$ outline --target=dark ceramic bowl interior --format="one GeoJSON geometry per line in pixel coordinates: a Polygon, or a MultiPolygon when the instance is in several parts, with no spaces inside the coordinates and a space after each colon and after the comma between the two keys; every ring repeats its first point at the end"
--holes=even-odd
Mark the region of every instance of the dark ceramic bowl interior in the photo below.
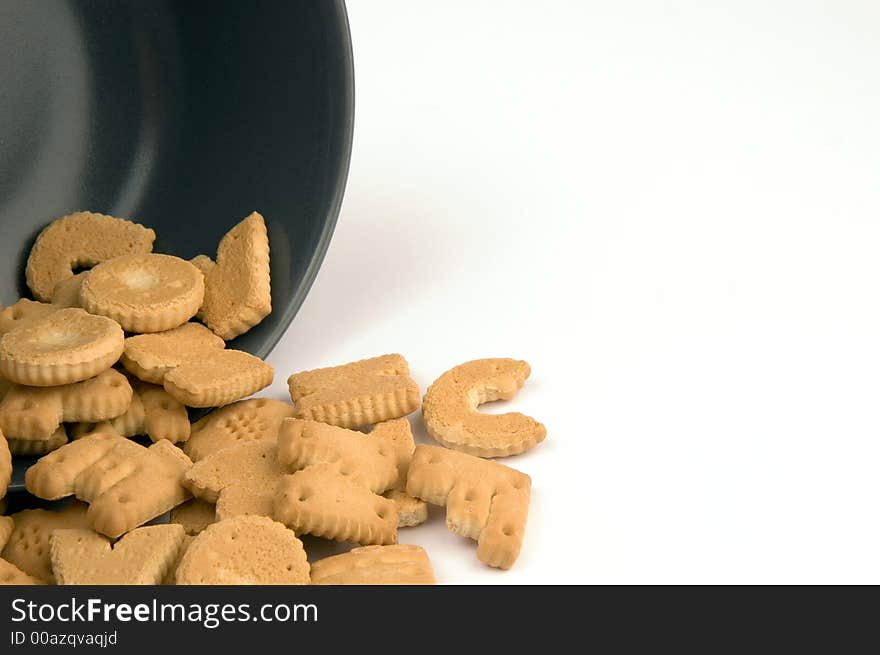
{"type": "MultiPolygon", "coordinates": [[[[307,294],[327,248],[341,204],[348,168],[353,126],[353,70],[350,36],[343,2],[216,1],[212,3],[112,0],[33,2],[29,0],[4,0],[0,5],[0,209],[0,303],[7,304],[29,294],[24,282],[24,264],[36,235],[50,220],[77,210],[91,210],[136,220],[156,230],[155,251],[189,258],[201,253],[214,255],[218,241],[228,229],[255,209],[266,218],[270,239],[273,311],[261,324],[228,344],[264,357],[283,334],[307,294]]],[[[21,486],[21,470],[16,471],[13,489],[21,486]]]]}

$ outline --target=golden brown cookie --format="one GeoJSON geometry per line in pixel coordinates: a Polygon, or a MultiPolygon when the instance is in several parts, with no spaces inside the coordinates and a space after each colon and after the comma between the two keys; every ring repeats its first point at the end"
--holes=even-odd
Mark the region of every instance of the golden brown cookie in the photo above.
{"type": "Polygon", "coordinates": [[[300,534],[305,533],[338,541],[348,541],[364,545],[396,543],[398,518],[395,503],[370,491],[365,487],[340,474],[332,464],[316,464],[304,469],[283,477],[276,490],[273,512],[274,518],[300,534]]]}
{"type": "Polygon", "coordinates": [[[268,235],[263,217],[255,211],[237,225],[222,238],[218,247],[216,263],[208,264],[210,258],[199,259],[199,267],[205,275],[205,295],[199,318],[218,335],[224,339],[229,340],[245,332],[263,320],[271,311],[271,294],[268,235]]]}
{"type": "Polygon", "coordinates": [[[214,504],[205,501],[199,498],[194,498],[171,510],[169,522],[181,525],[187,535],[195,535],[201,532],[208,526],[216,522],[215,508],[214,504]]]}
{"type": "Polygon", "coordinates": [[[382,495],[395,503],[398,511],[398,527],[413,527],[426,521],[428,516],[427,502],[408,495],[405,490],[408,468],[415,446],[412,430],[409,421],[405,418],[401,418],[376,424],[369,434],[371,438],[378,439],[393,448],[397,461],[398,476],[393,486],[382,494],[382,495]]]}
{"type": "Polygon", "coordinates": [[[76,307],[83,307],[80,294],[83,282],[91,271],[83,271],[56,284],[51,296],[51,303],[59,308],[76,307]]]}
{"type": "Polygon", "coordinates": [[[0,500],[5,497],[11,479],[12,469],[11,453],[6,438],[0,428],[0,500]]]}
{"type": "Polygon", "coordinates": [[[189,492],[182,484],[184,472],[191,466],[191,462],[182,451],[164,439],[147,448],[119,436],[103,433],[97,433],[74,441],[45,456],[27,470],[25,476],[25,487],[36,496],[47,499],[55,499],[73,494],[79,499],[91,503],[88,511],[89,527],[109,537],[117,537],[163,514],[189,498],[189,492]]]}
{"type": "Polygon", "coordinates": [[[227,404],[250,395],[272,384],[274,372],[272,367],[261,359],[243,351],[231,350],[219,350],[211,354],[211,358],[182,364],[166,374],[164,380],[164,389],[180,402],[191,407],[215,407],[227,404]]]}
{"type": "Polygon", "coordinates": [[[217,451],[196,462],[185,474],[184,483],[196,497],[216,505],[216,519],[221,520],[244,514],[271,516],[275,490],[285,473],[276,459],[276,446],[273,440],[242,442],[217,451]]]}
{"type": "Polygon", "coordinates": [[[302,543],[292,531],[267,517],[253,516],[239,516],[210,525],[194,539],[179,563],[176,576],[176,584],[203,585],[209,584],[262,585],[291,584],[309,584],[309,566],[302,543]]]}
{"type": "Polygon", "coordinates": [[[39,234],[29,256],[25,271],[27,283],[36,298],[43,301],[48,301],[57,283],[73,276],[76,267],[90,267],[107,260],[127,254],[151,252],[155,234],[153,230],[127,220],[90,212],[76,212],[53,221],[39,234]]]}
{"type": "Polygon", "coordinates": [[[184,442],[189,438],[191,428],[186,408],[166,392],[161,386],[135,381],[131,403],[125,413],[110,420],[96,423],[77,423],[71,427],[71,433],[74,438],[96,431],[111,431],[125,437],[140,435],[147,435],[154,442],[164,439],[173,443],[184,442]]]}
{"type": "Polygon", "coordinates": [[[117,257],[94,267],[82,284],[80,295],[83,308],[91,313],[106,316],[116,321],[128,332],[149,333],[166,331],[182,325],[195,315],[202,303],[204,295],[204,277],[198,269],[187,261],[170,255],[156,254],[136,254],[117,257]]]}
{"type": "Polygon", "coordinates": [[[59,305],[44,303],[23,298],[10,306],[0,309],[0,337],[16,328],[47,316],[61,309],[59,305]]]}
{"type": "Polygon", "coordinates": [[[278,433],[277,450],[279,464],[287,470],[303,469],[314,464],[323,463],[341,475],[375,493],[380,493],[392,487],[398,481],[398,457],[394,447],[382,439],[351,430],[313,421],[293,418],[284,420],[278,433]]]}
{"type": "Polygon", "coordinates": [[[38,456],[47,454],[59,448],[68,442],[68,436],[64,426],[60,425],[50,437],[46,439],[34,439],[30,438],[22,439],[11,438],[7,439],[8,447],[11,455],[32,456],[38,456]]]}
{"type": "Polygon", "coordinates": [[[51,584],[56,583],[51,567],[49,542],[52,532],[57,529],[78,528],[87,528],[86,507],[83,503],[72,503],[60,511],[50,511],[41,509],[25,510],[12,515],[15,525],[13,532],[2,552],[2,557],[29,575],[51,584]]]}
{"type": "Polygon", "coordinates": [[[43,581],[29,575],[8,561],[0,559],[0,585],[40,585],[47,584],[43,581]]]}
{"type": "Polygon", "coordinates": [[[235,402],[214,410],[192,425],[190,438],[183,448],[192,461],[196,462],[217,450],[245,441],[268,439],[275,440],[282,422],[285,418],[293,416],[293,406],[288,403],[266,398],[254,398],[235,402]]]}
{"type": "Polygon", "coordinates": [[[322,559],[311,565],[311,583],[317,585],[427,585],[436,583],[432,566],[427,554],[422,547],[410,545],[376,545],[355,548],[346,553],[322,559]]]}
{"type": "Polygon", "coordinates": [[[108,369],[94,377],[80,382],[52,387],[32,387],[13,385],[0,403],[0,427],[8,437],[18,439],[46,440],[54,435],[62,422],[99,422],[119,416],[127,411],[132,401],[132,388],[124,375],[113,369],[108,369]]]}
{"type": "Polygon", "coordinates": [[[0,337],[0,374],[8,380],[20,384],[34,386],[57,386],[91,378],[108,369],[119,359],[124,347],[124,333],[117,323],[105,317],[95,316],[77,308],[68,308],[59,310],[13,330],[0,337]]]}
{"type": "Polygon", "coordinates": [[[514,396],[531,372],[528,362],[510,359],[495,358],[470,361],[446,372],[428,388],[423,403],[423,416],[428,433],[444,446],[481,457],[502,457],[525,452],[545,439],[546,428],[534,419],[519,413],[493,415],[477,412],[478,405],[502,399],[507,400],[514,396]]]}
{"type": "Polygon", "coordinates": [[[413,527],[424,523],[428,517],[428,512],[427,503],[420,499],[411,496],[407,494],[405,488],[395,488],[385,492],[382,495],[393,502],[397,508],[398,518],[398,528],[405,527],[413,527]]]}
{"type": "Polygon", "coordinates": [[[50,540],[50,558],[57,585],[159,585],[176,562],[185,539],[184,528],[175,524],[143,526],[130,532],[113,544],[105,537],[91,530],[81,529],[63,529],[53,531],[50,540]]]}
{"type": "Polygon", "coordinates": [[[165,375],[180,365],[213,357],[217,350],[225,349],[225,343],[205,326],[190,322],[165,332],[133,336],[126,339],[121,362],[127,371],[141,380],[159,385],[163,384],[165,375]]]}
{"type": "Polygon", "coordinates": [[[14,520],[8,516],[0,516],[0,552],[4,548],[10,537],[14,529],[14,520]]]}
{"type": "Polygon", "coordinates": [[[190,260],[190,263],[195,266],[206,276],[215,265],[215,263],[209,256],[200,254],[190,260]]]}
{"type": "Polygon", "coordinates": [[[377,423],[409,414],[417,409],[419,404],[419,388],[410,376],[407,362],[402,356],[394,354],[367,359],[339,366],[302,372],[289,376],[288,383],[291,397],[294,403],[297,417],[347,428],[354,428],[377,423]]]}
{"type": "Polygon", "coordinates": [[[447,508],[446,523],[449,531],[478,541],[478,559],[489,566],[506,569],[512,567],[519,554],[527,520],[531,481],[529,476],[507,466],[460,452],[434,446],[418,445],[415,450],[409,469],[406,491],[410,495],[447,508]]]}

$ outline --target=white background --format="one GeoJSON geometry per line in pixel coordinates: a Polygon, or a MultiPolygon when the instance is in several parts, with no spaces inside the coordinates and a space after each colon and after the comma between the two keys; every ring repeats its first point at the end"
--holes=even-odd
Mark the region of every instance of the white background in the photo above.
{"type": "MultiPolygon", "coordinates": [[[[325,263],[302,309],[269,360],[278,371],[271,395],[284,398],[288,373],[394,351],[405,354],[422,389],[447,368],[475,357],[506,356],[528,359],[534,372],[522,392],[505,406],[533,415],[548,427],[548,440],[524,456],[501,460],[533,476],[533,498],[523,551],[514,569],[502,573],[479,564],[474,543],[447,532],[439,509],[425,526],[401,531],[400,540],[426,546],[441,582],[464,583],[880,583],[880,439],[880,240],[880,4],[873,2],[632,2],[434,2],[350,0],[349,9],[356,64],[357,107],[354,152],[345,204],[325,263]]],[[[428,440],[416,413],[411,416],[420,439],[428,440]]]]}

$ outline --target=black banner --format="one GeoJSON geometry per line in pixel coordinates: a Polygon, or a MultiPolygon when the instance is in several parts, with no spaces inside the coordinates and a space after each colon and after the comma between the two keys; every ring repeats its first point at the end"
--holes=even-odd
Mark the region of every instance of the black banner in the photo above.
{"type": "Polygon", "coordinates": [[[725,645],[761,650],[773,647],[789,649],[796,641],[839,651],[864,640],[876,641],[870,631],[876,613],[877,591],[871,588],[559,587],[0,587],[0,653],[53,649],[135,651],[184,646],[226,651],[284,646],[285,651],[309,644],[377,650],[398,649],[406,639],[413,646],[426,643],[520,645],[522,639],[539,637],[562,649],[601,642],[617,650],[645,644],[713,649],[725,645]]]}

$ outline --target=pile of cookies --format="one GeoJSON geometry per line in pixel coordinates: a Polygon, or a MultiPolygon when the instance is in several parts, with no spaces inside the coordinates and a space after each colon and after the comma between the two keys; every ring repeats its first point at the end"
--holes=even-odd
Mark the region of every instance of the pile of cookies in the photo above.
{"type": "Polygon", "coordinates": [[[220,240],[215,261],[204,255],[189,261],[152,252],[154,231],[123,219],[83,212],[56,220],[39,235],[27,264],[27,282],[36,300],[23,299],[0,311],[0,498],[8,485],[12,454],[43,455],[25,474],[28,492],[45,500],[71,499],[62,510],[26,510],[0,520],[0,584],[425,584],[435,582],[431,562],[422,547],[397,545],[398,529],[425,522],[428,503],[445,506],[448,529],[477,541],[477,557],[490,567],[511,568],[518,557],[526,525],[531,483],[529,476],[490,459],[525,452],[545,439],[545,426],[523,414],[488,415],[476,411],[480,403],[512,398],[531,372],[526,362],[509,359],[479,359],[448,370],[429,387],[423,400],[403,355],[387,355],[289,376],[290,402],[247,397],[271,384],[274,370],[256,356],[226,348],[224,343],[259,323],[271,310],[268,237],[262,216],[254,212],[220,240]],[[305,534],[360,545],[349,552],[309,563],[300,536],[305,534]],[[415,445],[408,416],[420,407],[427,431],[441,446],[415,445]],[[186,407],[217,407],[191,425],[186,407]],[[149,436],[149,447],[130,439],[134,435],[149,436]]]}

